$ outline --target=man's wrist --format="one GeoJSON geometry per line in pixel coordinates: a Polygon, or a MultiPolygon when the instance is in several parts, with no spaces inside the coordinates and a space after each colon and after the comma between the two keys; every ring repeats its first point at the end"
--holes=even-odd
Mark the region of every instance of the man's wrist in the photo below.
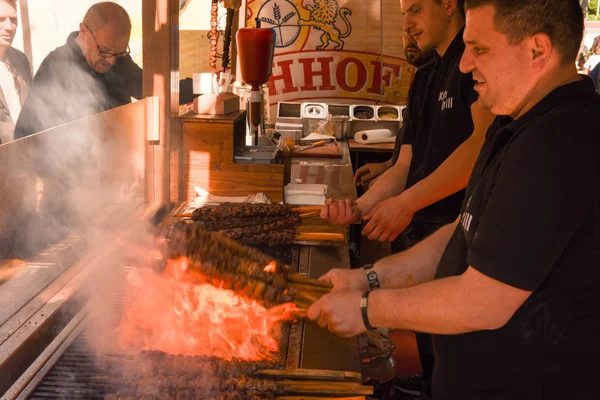
{"type": "Polygon", "coordinates": [[[362,269],[364,274],[368,285],[369,290],[373,290],[380,289],[380,283],[379,278],[377,274],[373,269],[373,264],[367,264],[362,267],[362,269]]]}
{"type": "Polygon", "coordinates": [[[423,208],[419,200],[423,198],[417,194],[414,185],[413,187],[405,190],[397,197],[399,201],[405,209],[413,214],[423,208]]]}
{"type": "Polygon", "coordinates": [[[360,305],[360,310],[362,319],[366,329],[369,330],[373,330],[377,329],[373,326],[372,326],[369,320],[368,313],[368,298],[371,293],[371,291],[368,291],[364,292],[361,298],[360,305]]]}

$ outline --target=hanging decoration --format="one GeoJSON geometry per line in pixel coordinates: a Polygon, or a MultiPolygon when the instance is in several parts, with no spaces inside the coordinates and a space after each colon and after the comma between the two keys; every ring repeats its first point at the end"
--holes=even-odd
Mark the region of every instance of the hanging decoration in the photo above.
{"type": "Polygon", "coordinates": [[[210,39],[211,48],[210,53],[210,66],[214,74],[216,72],[216,68],[218,55],[218,48],[217,50],[219,36],[218,25],[218,0],[212,0],[211,9],[211,30],[209,35],[210,39]]]}

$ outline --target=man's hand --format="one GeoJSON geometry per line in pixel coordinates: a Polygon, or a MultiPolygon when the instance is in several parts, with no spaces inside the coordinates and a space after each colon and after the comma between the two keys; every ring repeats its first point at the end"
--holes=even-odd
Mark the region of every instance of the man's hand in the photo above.
{"type": "Polygon", "coordinates": [[[412,209],[409,205],[404,196],[400,195],[386,200],[380,203],[370,212],[363,218],[368,221],[361,234],[372,240],[378,240],[382,242],[391,241],[395,240],[399,234],[404,231],[411,221],[416,210],[412,209]]]}
{"type": "Polygon", "coordinates": [[[346,289],[364,291],[369,289],[367,280],[364,271],[361,269],[332,269],[320,278],[319,280],[332,283],[334,286],[333,290],[337,290],[346,289]]]}
{"type": "Polygon", "coordinates": [[[362,215],[362,212],[356,203],[348,199],[343,200],[327,199],[324,206],[321,210],[320,217],[334,225],[345,225],[352,224],[359,221],[362,215]]]}
{"type": "Polygon", "coordinates": [[[357,170],[355,174],[354,181],[355,185],[359,186],[368,187],[371,180],[375,179],[384,173],[388,168],[387,163],[371,163],[363,166],[357,170]]]}
{"type": "Polygon", "coordinates": [[[363,322],[360,309],[360,302],[363,292],[357,291],[345,290],[335,291],[323,297],[312,305],[308,310],[307,317],[312,320],[316,321],[322,328],[326,328],[341,337],[353,337],[367,330],[363,322]]]}

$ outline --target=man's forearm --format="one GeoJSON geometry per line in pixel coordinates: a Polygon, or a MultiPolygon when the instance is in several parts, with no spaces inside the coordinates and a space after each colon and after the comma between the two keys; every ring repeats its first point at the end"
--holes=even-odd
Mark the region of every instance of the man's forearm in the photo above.
{"type": "Polygon", "coordinates": [[[405,289],[383,290],[376,290],[370,293],[367,312],[372,325],[378,327],[388,327],[437,334],[459,334],[477,331],[498,329],[506,325],[533,292],[511,286],[489,277],[472,267],[469,267],[460,275],[443,278],[405,289]]]}
{"type": "Polygon", "coordinates": [[[459,191],[467,186],[471,174],[484,142],[488,129],[495,117],[489,110],[481,106],[477,102],[471,105],[471,115],[474,127],[471,136],[464,142],[430,175],[413,186],[402,194],[409,208],[415,212],[439,201],[459,191]]]}
{"type": "Polygon", "coordinates": [[[479,315],[484,311],[471,310],[471,305],[465,297],[469,296],[461,290],[460,276],[456,276],[428,282],[411,288],[388,290],[376,290],[369,294],[368,314],[371,324],[376,327],[384,327],[409,330],[434,334],[461,334],[486,329],[488,325],[484,315],[479,315]]]}
{"type": "Polygon", "coordinates": [[[382,289],[406,288],[433,280],[439,262],[449,240],[456,228],[457,222],[454,223],[444,226],[421,242],[406,251],[385,258],[375,263],[374,270],[377,273],[382,289]]]}
{"type": "Polygon", "coordinates": [[[356,201],[363,214],[363,216],[374,208],[378,204],[382,201],[400,194],[405,189],[409,166],[397,164],[385,171],[367,192],[356,201]]]}
{"type": "Polygon", "coordinates": [[[476,161],[484,141],[484,137],[473,135],[454,151],[433,173],[410,188],[403,193],[410,205],[409,207],[416,212],[449,196],[465,188],[467,184],[476,161]]]}

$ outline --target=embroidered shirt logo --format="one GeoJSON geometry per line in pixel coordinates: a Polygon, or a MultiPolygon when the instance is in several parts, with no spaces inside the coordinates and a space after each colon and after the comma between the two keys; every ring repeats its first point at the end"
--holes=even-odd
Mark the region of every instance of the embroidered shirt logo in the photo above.
{"type": "Polygon", "coordinates": [[[464,228],[466,232],[469,232],[473,217],[470,213],[466,212],[464,212],[461,217],[461,224],[463,228],[464,228]]]}
{"type": "Polygon", "coordinates": [[[441,92],[440,93],[439,97],[439,101],[441,104],[441,109],[442,111],[453,108],[453,97],[448,97],[448,92],[449,91],[445,90],[441,92]]]}

